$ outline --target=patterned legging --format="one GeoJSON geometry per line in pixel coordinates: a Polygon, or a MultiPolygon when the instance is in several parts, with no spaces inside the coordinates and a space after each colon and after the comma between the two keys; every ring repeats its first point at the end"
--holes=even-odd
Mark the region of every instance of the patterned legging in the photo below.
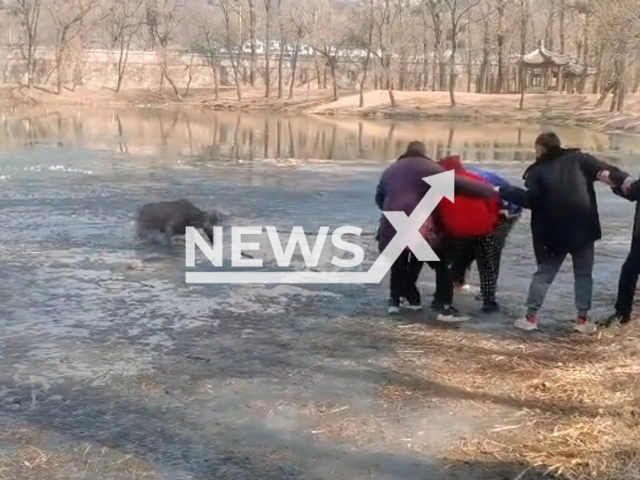
{"type": "Polygon", "coordinates": [[[451,269],[454,283],[464,284],[467,270],[469,270],[474,260],[477,262],[480,281],[481,294],[484,303],[492,303],[496,301],[496,291],[500,268],[501,255],[508,236],[519,217],[502,218],[496,230],[492,234],[469,238],[454,240],[453,251],[451,262],[451,269]]]}

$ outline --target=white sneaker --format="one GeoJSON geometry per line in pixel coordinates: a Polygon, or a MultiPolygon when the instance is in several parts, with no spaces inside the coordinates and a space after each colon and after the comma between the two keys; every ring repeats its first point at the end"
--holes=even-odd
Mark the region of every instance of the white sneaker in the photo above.
{"type": "Polygon", "coordinates": [[[419,311],[423,310],[423,307],[421,303],[413,304],[409,303],[406,299],[403,299],[401,303],[401,308],[414,311],[419,311]]]}
{"type": "Polygon", "coordinates": [[[468,321],[470,317],[460,316],[446,315],[440,313],[436,318],[437,323],[438,322],[449,323],[463,323],[468,321]]]}
{"type": "Polygon", "coordinates": [[[456,308],[452,306],[447,306],[439,311],[436,320],[437,322],[452,323],[460,323],[465,322],[469,320],[469,316],[461,316],[456,308]]]}
{"type": "Polygon", "coordinates": [[[389,298],[388,301],[387,306],[388,304],[387,310],[388,314],[393,315],[398,315],[400,312],[400,301],[395,301],[391,298],[389,298]]]}
{"type": "Polygon", "coordinates": [[[577,319],[574,325],[574,331],[584,334],[589,335],[593,334],[597,331],[597,327],[595,323],[588,319],[577,319]]]}
{"type": "Polygon", "coordinates": [[[459,285],[459,284],[455,286],[455,290],[461,292],[469,292],[473,290],[473,287],[470,285],[466,283],[465,284],[459,285]]]}
{"type": "Polygon", "coordinates": [[[514,323],[514,326],[519,329],[526,331],[533,331],[538,330],[537,319],[532,316],[526,316],[516,320],[514,323]]]}

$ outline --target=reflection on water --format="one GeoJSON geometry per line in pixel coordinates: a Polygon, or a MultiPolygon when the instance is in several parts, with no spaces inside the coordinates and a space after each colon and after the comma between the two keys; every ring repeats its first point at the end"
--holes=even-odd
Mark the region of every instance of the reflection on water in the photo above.
{"type": "MultiPolygon", "coordinates": [[[[272,115],[259,112],[239,114],[234,112],[171,111],[155,109],[49,112],[45,115],[17,118],[3,118],[0,134],[0,148],[11,149],[40,144],[110,150],[145,156],[193,156],[215,159],[222,157],[247,160],[270,158],[289,159],[353,160],[357,159],[388,160],[397,156],[409,141],[417,139],[427,142],[431,156],[439,158],[451,151],[473,161],[529,161],[533,159],[532,143],[542,127],[440,122],[408,121],[399,122],[350,118],[272,115]]],[[[579,128],[555,128],[565,144],[600,153],[640,153],[640,144],[635,137],[603,134],[579,128]]]]}

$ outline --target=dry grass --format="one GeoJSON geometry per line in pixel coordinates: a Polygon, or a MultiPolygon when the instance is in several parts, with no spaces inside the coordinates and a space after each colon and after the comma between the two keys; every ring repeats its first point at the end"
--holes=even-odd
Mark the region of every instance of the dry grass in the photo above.
{"type": "Polygon", "coordinates": [[[559,339],[526,340],[518,336],[498,338],[493,335],[459,330],[437,330],[411,327],[394,329],[390,332],[400,353],[391,365],[394,372],[379,393],[384,401],[396,403],[437,398],[458,401],[482,410],[508,407],[508,411],[516,412],[483,438],[468,439],[447,449],[446,457],[461,461],[496,461],[522,464],[524,469],[538,469],[565,478],[589,480],[628,480],[640,478],[640,329],[631,326],[621,331],[606,331],[593,338],[568,337],[559,339]]]}
{"type": "Polygon", "coordinates": [[[101,478],[117,480],[154,480],[160,478],[151,465],[133,456],[113,451],[108,448],[86,443],[77,444],[73,447],[62,449],[58,444],[43,444],[43,435],[37,429],[1,426],[0,431],[0,443],[2,447],[0,454],[0,480],[36,479],[49,480],[65,480],[98,474],[101,478]]]}

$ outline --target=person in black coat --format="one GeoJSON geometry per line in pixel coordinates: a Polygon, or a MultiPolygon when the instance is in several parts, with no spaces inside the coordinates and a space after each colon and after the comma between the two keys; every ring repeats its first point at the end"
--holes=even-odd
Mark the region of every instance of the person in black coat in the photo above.
{"type": "Polygon", "coordinates": [[[614,187],[622,187],[629,175],[621,170],[577,149],[562,149],[559,137],[551,131],[538,136],[535,143],[536,161],[526,169],[523,177],[526,189],[510,186],[500,187],[500,194],[506,199],[531,210],[531,226],[535,256],[538,266],[530,285],[527,300],[527,313],[525,317],[517,320],[514,326],[528,331],[537,329],[537,314],[543,303],[549,287],[555,278],[567,255],[571,255],[573,264],[577,314],[575,330],[584,333],[593,333],[597,326],[589,320],[587,315],[591,307],[593,283],[594,245],[602,236],[594,184],[598,179],[614,187]]]}
{"type": "Polygon", "coordinates": [[[608,327],[614,324],[626,324],[630,322],[637,282],[640,275],[640,201],[640,182],[636,180],[629,185],[627,189],[615,188],[612,189],[614,193],[630,201],[638,202],[636,205],[630,250],[624,263],[621,269],[618,285],[618,290],[614,313],[598,323],[603,326],[608,327]]]}

